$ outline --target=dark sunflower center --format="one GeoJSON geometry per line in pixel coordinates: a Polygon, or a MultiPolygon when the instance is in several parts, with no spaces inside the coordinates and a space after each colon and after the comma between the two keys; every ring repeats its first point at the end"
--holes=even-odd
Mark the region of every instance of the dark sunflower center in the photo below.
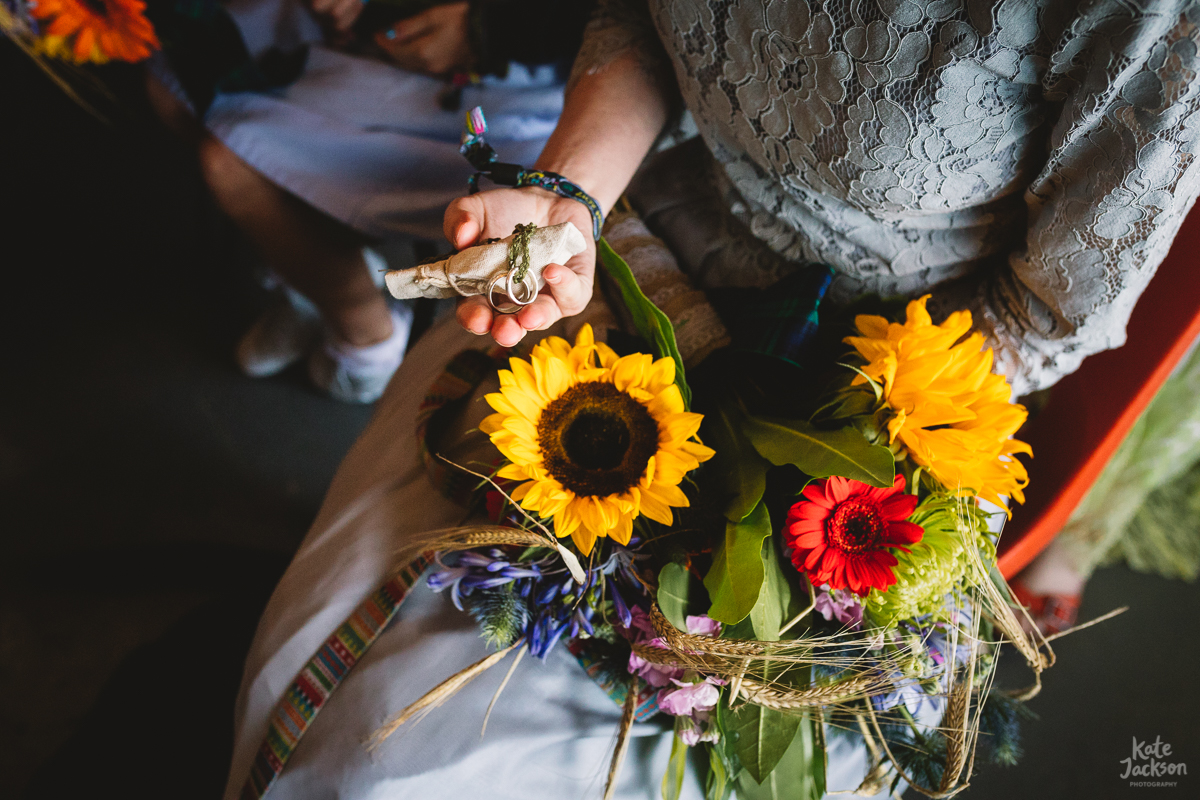
{"type": "Polygon", "coordinates": [[[609,383],[588,382],[576,385],[547,405],[540,416],[537,427],[538,437],[547,471],[565,487],[580,496],[604,496],[623,493],[638,483],[658,445],[658,425],[644,405],[609,383]]]}
{"type": "Polygon", "coordinates": [[[102,17],[108,17],[108,9],[104,1],[105,0],[82,0],[82,4],[96,15],[102,17]]]}
{"type": "Polygon", "coordinates": [[[849,553],[859,553],[879,549],[879,544],[883,537],[885,524],[875,504],[849,500],[839,505],[827,524],[827,544],[849,553]]]}

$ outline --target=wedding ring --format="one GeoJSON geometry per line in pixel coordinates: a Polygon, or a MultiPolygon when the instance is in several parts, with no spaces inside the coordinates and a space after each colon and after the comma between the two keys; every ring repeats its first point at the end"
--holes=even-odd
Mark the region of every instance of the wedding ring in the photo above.
{"type": "Polygon", "coordinates": [[[505,273],[499,273],[492,278],[488,284],[486,294],[489,303],[496,313],[505,314],[514,314],[523,307],[531,304],[537,298],[537,286],[532,274],[528,271],[517,284],[514,291],[513,278],[517,269],[513,268],[505,273]],[[495,293],[498,288],[502,289],[503,294],[508,303],[497,303],[495,299],[495,293]]]}

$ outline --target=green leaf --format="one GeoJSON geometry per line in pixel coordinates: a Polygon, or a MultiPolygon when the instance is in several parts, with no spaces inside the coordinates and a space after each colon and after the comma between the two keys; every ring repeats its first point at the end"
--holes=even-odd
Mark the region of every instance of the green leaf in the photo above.
{"type": "Polygon", "coordinates": [[[712,602],[708,613],[710,617],[726,624],[736,624],[747,617],[757,602],[765,577],[762,553],[763,541],[772,534],[770,517],[764,504],[760,502],[742,522],[727,522],[725,540],[718,549],[704,583],[712,602]]]}
{"type": "Polygon", "coordinates": [[[715,450],[716,454],[706,469],[706,474],[715,476],[718,491],[730,499],[724,509],[725,518],[733,522],[740,522],[750,513],[762,498],[766,488],[766,473],[770,466],[758,453],[742,432],[744,415],[732,400],[718,404],[716,412],[707,415],[701,431],[707,444],[715,450]]]}
{"type": "MultiPolygon", "coordinates": [[[[764,778],[768,778],[789,748],[802,721],[800,716],[748,703],[728,713],[726,724],[728,732],[733,738],[733,748],[743,768],[756,783],[762,783],[764,778]]],[[[739,786],[739,798],[744,797],[739,786]]]]}
{"type": "Polygon", "coordinates": [[[885,447],[870,444],[862,434],[853,428],[845,428],[835,431],[820,431],[805,421],[768,417],[748,417],[744,425],[744,431],[759,454],[775,465],[793,464],[806,474],[815,478],[825,478],[835,475],[857,480],[878,487],[890,487],[894,479],[895,465],[892,453],[885,447]]]}
{"type": "Polygon", "coordinates": [[[825,754],[816,735],[815,724],[810,718],[793,717],[799,724],[793,737],[772,770],[765,774],[763,780],[757,780],[747,767],[738,776],[738,800],[819,800],[825,795],[825,754]]]}
{"type": "Polygon", "coordinates": [[[686,618],[689,607],[691,576],[688,570],[684,565],[674,562],[669,562],[659,571],[657,601],[665,617],[678,629],[686,630],[686,618]]]}
{"type": "Polygon", "coordinates": [[[688,748],[677,734],[673,739],[671,753],[667,768],[662,781],[661,788],[663,800],[678,800],[682,790],[686,769],[688,748]]]}
{"type": "Polygon", "coordinates": [[[883,385],[868,375],[861,369],[852,365],[843,363],[837,364],[853,371],[866,380],[871,388],[877,404],[883,399],[883,385]]]}
{"type": "Polygon", "coordinates": [[[779,556],[772,540],[768,538],[763,544],[763,560],[765,577],[758,599],[749,615],[756,639],[763,641],[777,641],[780,637],[780,628],[786,621],[786,617],[791,601],[791,589],[781,568],[779,556]]]}
{"type": "Polygon", "coordinates": [[[726,800],[732,789],[726,764],[719,747],[710,745],[707,749],[709,754],[710,768],[706,784],[706,800],[726,800]]]}
{"type": "Polygon", "coordinates": [[[691,393],[686,381],[684,365],[676,343],[673,326],[668,317],[644,295],[628,265],[611,247],[605,240],[601,239],[597,246],[598,259],[616,285],[631,316],[638,333],[655,349],[657,357],[671,357],[676,365],[676,381],[686,407],[690,407],[691,393]]]}
{"type": "Polygon", "coordinates": [[[826,406],[818,411],[814,418],[840,419],[873,414],[878,404],[869,393],[859,390],[842,392],[826,406]]]}

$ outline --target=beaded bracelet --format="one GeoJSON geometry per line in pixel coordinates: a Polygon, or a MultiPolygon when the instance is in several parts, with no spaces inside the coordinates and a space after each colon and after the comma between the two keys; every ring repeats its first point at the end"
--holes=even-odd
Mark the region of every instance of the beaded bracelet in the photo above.
{"type": "Polygon", "coordinates": [[[483,139],[488,127],[481,108],[477,106],[467,113],[460,151],[477,171],[468,180],[471,194],[479,192],[478,181],[480,176],[485,175],[496,184],[519,188],[532,186],[551,191],[560,196],[578,201],[588,209],[592,219],[594,240],[600,240],[603,215],[597,201],[576,184],[557,173],[544,170],[530,169],[514,164],[499,162],[497,152],[483,139]]]}

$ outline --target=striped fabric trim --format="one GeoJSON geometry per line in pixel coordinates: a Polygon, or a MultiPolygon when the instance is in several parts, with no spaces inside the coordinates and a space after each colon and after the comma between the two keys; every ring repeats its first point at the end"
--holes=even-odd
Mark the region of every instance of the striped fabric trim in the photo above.
{"type": "Polygon", "coordinates": [[[394,617],[406,595],[432,560],[432,554],[425,554],[412,562],[360,604],[308,662],[293,681],[271,715],[266,738],[260,747],[240,795],[241,800],[260,800],[269,791],[316,715],[352,668],[362,657],[394,617]]]}
{"type": "MultiPolygon", "coordinates": [[[[607,672],[605,664],[589,645],[589,641],[584,639],[574,639],[567,644],[568,649],[575,657],[587,674],[619,706],[623,708],[628,691],[628,682],[613,680],[607,672]]],[[[635,721],[644,722],[659,712],[658,699],[659,689],[643,682],[640,685],[635,712],[635,721]]]]}

